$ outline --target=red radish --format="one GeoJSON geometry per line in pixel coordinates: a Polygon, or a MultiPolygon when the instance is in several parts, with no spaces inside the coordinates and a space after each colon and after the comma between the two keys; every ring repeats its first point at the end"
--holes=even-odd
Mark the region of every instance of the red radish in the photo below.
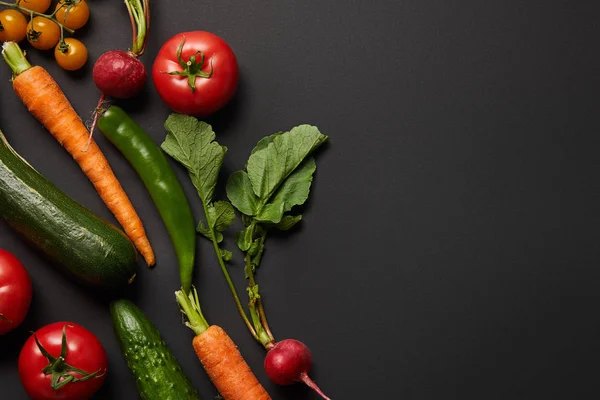
{"type": "Polygon", "coordinates": [[[278,342],[269,350],[265,359],[264,366],[267,374],[274,383],[281,385],[290,385],[299,382],[303,382],[325,399],[330,400],[310,378],[308,375],[312,365],[312,354],[309,348],[303,343],[294,339],[287,339],[278,342]]]}
{"type": "Polygon", "coordinates": [[[147,34],[150,22],[149,0],[125,0],[132,26],[133,34],[133,43],[131,51],[111,50],[101,55],[97,60],[93,68],[93,80],[102,94],[96,108],[90,130],[88,146],[91,139],[98,119],[98,115],[106,95],[120,99],[130,98],[140,93],[146,83],[147,75],[145,68],[138,58],[144,53],[147,41],[147,34]]]}
{"type": "Polygon", "coordinates": [[[121,99],[133,97],[141,91],[146,81],[147,75],[144,65],[138,59],[144,52],[147,40],[147,33],[150,21],[149,0],[124,0],[130,16],[133,32],[133,42],[132,49],[128,52],[120,50],[111,50],[101,55],[96,62],[93,69],[93,78],[97,87],[106,95],[121,99]]]}
{"type": "Polygon", "coordinates": [[[96,85],[104,94],[115,98],[122,99],[133,97],[139,93],[143,88],[147,79],[147,74],[144,66],[133,53],[120,50],[112,50],[101,55],[96,62],[93,69],[93,78],[96,85]]]}

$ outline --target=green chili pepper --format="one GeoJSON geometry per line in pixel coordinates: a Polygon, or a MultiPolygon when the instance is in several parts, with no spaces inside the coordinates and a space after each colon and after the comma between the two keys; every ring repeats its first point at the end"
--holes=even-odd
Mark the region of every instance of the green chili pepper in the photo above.
{"type": "Polygon", "coordinates": [[[114,144],[130,163],[139,175],[150,194],[159,212],[173,243],[179,262],[181,284],[186,294],[190,290],[194,265],[196,241],[195,221],[185,194],[182,187],[162,150],[143,129],[120,108],[116,106],[111,106],[101,114],[97,122],[99,130],[114,144]]]}

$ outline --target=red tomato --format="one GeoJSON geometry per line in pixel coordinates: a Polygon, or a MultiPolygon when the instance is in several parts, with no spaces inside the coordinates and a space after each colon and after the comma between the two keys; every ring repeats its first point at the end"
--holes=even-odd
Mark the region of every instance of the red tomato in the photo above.
{"type": "Polygon", "coordinates": [[[106,354],[99,340],[91,332],[76,324],[68,322],[58,322],[43,327],[33,334],[26,342],[21,351],[18,362],[18,368],[21,381],[28,395],[34,400],[48,400],[52,399],[71,400],[83,400],[88,399],[99,390],[105,380],[108,364],[106,354]],[[56,387],[52,386],[53,376],[57,379],[56,387]],[[91,374],[88,380],[83,379],[91,374]]]}
{"type": "Polygon", "coordinates": [[[17,258],[6,250],[0,249],[0,334],[4,334],[12,330],[21,324],[25,318],[31,302],[32,292],[32,287],[30,278],[25,268],[17,258]]]}
{"type": "Polygon", "coordinates": [[[202,117],[210,115],[220,109],[231,100],[237,87],[238,81],[238,64],[234,53],[227,43],[219,37],[211,33],[203,31],[195,31],[178,34],[174,36],[165,43],[160,50],[154,63],[152,72],[154,84],[161,98],[171,109],[179,113],[202,117]]]}

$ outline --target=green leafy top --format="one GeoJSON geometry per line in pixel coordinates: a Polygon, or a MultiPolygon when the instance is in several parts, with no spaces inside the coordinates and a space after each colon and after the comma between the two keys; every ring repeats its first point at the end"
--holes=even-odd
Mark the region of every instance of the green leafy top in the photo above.
{"type": "MultiPolygon", "coordinates": [[[[171,114],[165,123],[165,127],[168,133],[161,147],[170,156],[187,168],[193,184],[196,188],[203,205],[207,222],[200,221],[197,231],[210,240],[214,239],[216,243],[221,243],[223,239],[222,232],[228,228],[235,218],[233,207],[227,202],[220,201],[213,203],[213,197],[218,177],[227,149],[215,141],[216,136],[210,125],[193,117],[177,114],[171,114]]],[[[232,257],[231,252],[220,248],[221,255],[227,262],[232,257]]]]}
{"type": "Polygon", "coordinates": [[[215,134],[210,125],[193,117],[177,114],[171,114],[165,122],[165,127],[168,133],[161,147],[164,151],[188,169],[194,184],[202,201],[211,204],[218,176],[227,148],[221,145],[215,141],[215,134]]]}
{"type": "Polygon", "coordinates": [[[329,138],[319,132],[318,128],[308,125],[301,125],[287,132],[279,132],[261,139],[253,150],[244,170],[234,172],[230,177],[227,184],[227,195],[231,203],[245,216],[243,220],[246,227],[237,237],[238,247],[246,253],[253,267],[259,266],[267,230],[272,227],[282,230],[288,230],[301,220],[302,216],[286,214],[295,206],[304,204],[308,198],[316,164],[310,154],[325,142],[329,138]]]}
{"type": "MultiPolygon", "coordinates": [[[[301,125],[287,132],[280,132],[260,140],[250,155],[245,171],[238,171],[232,174],[227,185],[227,195],[232,204],[245,215],[253,217],[258,222],[278,224],[282,221],[285,213],[291,211],[292,207],[303,204],[307,200],[316,166],[314,159],[308,156],[329,138],[325,135],[321,134],[316,127],[308,125],[301,125]]],[[[289,225],[289,218],[284,225],[289,225]]]]}

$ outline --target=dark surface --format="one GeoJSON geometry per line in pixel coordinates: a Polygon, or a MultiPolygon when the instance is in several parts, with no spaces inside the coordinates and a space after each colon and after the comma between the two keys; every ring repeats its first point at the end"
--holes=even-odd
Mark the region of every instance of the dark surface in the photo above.
{"type": "MultiPolygon", "coordinates": [[[[143,60],[149,67],[161,44],[174,33],[202,28],[223,36],[238,54],[242,79],[237,97],[229,107],[210,119],[221,142],[229,147],[223,175],[242,167],[254,143],[263,136],[308,121],[332,137],[331,144],[319,155],[316,181],[302,227],[291,234],[271,239],[258,278],[276,337],[302,339],[313,351],[315,366],[312,376],[333,399],[588,399],[600,396],[599,362],[600,249],[598,243],[600,188],[598,155],[600,72],[598,2],[557,0],[516,2],[410,0],[406,1],[154,1],[151,39],[143,60]]],[[[16,356],[29,331],[60,319],[80,323],[98,335],[110,356],[111,372],[97,399],[135,399],[136,391],[111,330],[107,301],[68,281],[2,224],[0,228],[0,246],[18,255],[33,277],[34,299],[29,317],[19,330],[0,339],[1,399],[25,399],[16,370],[16,356]]],[[[183,326],[172,295],[177,286],[176,260],[168,236],[144,187],[128,164],[102,136],[95,135],[143,219],[160,264],[152,271],[141,266],[136,286],[128,294],[157,325],[205,400],[216,394],[191,349],[192,332],[183,326]]],[[[0,125],[15,148],[53,182],[101,216],[115,221],[76,164],[27,112],[10,88],[8,68],[0,66],[0,125]]],[[[227,330],[274,399],[318,399],[303,386],[281,388],[270,384],[262,369],[263,350],[254,343],[237,315],[208,243],[200,239],[196,281],[207,318],[227,330]]],[[[115,0],[93,0],[91,24],[77,36],[89,45],[92,61],[108,49],[128,49],[131,34],[123,4],[115,0]]],[[[58,69],[50,56],[31,50],[30,59],[48,68],[85,119],[100,96],[91,79],[91,64],[75,75],[58,69]]],[[[145,95],[121,103],[159,143],[164,138],[163,123],[169,112],[148,82],[145,95]]],[[[199,218],[199,201],[183,169],[176,168],[199,218]]],[[[240,290],[244,283],[238,252],[231,270],[240,290]]]]}

